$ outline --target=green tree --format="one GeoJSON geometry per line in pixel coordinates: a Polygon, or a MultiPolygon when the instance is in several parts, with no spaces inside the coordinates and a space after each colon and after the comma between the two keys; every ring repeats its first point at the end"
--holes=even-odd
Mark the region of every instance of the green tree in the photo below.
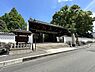
{"type": "Polygon", "coordinates": [[[89,34],[88,33],[93,31],[93,21],[94,21],[92,17],[91,18],[92,12],[90,11],[86,11],[80,10],[77,18],[76,19],[76,30],[77,28],[76,33],[77,31],[78,35],[83,36],[88,36],[85,34],[89,34]]]}
{"type": "Polygon", "coordinates": [[[0,32],[4,32],[8,31],[6,24],[3,20],[0,19],[0,32]]]}
{"type": "Polygon", "coordinates": [[[15,29],[20,29],[25,30],[27,25],[24,20],[22,16],[19,14],[15,8],[12,8],[10,12],[9,13],[5,13],[1,18],[4,22],[5,21],[6,24],[9,31],[11,31],[15,29]]]}
{"type": "Polygon", "coordinates": [[[92,12],[90,11],[85,11],[81,10],[79,6],[77,5],[73,5],[70,7],[66,5],[67,6],[65,6],[60,9],[61,10],[57,12],[53,15],[51,23],[57,25],[61,26],[67,29],[71,32],[72,38],[72,44],[75,44],[75,33],[82,35],[82,34],[87,33],[90,31],[92,31],[93,27],[92,19],[90,15],[92,15],[92,12]]]}
{"type": "Polygon", "coordinates": [[[76,26],[75,22],[78,15],[77,13],[79,9],[80,11],[80,7],[76,5],[74,5],[70,7],[68,7],[67,5],[63,7],[59,10],[61,11],[56,12],[53,17],[51,23],[57,25],[62,26],[68,29],[72,34],[73,31],[74,33],[76,29],[75,28],[75,24],[76,26]]]}

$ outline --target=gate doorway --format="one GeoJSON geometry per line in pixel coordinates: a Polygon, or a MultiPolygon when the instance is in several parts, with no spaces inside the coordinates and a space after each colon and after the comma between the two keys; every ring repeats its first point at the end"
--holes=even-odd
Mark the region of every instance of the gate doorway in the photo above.
{"type": "Polygon", "coordinates": [[[70,32],[68,30],[64,28],[59,26],[55,26],[55,25],[44,22],[40,21],[30,18],[28,21],[29,23],[29,32],[30,30],[33,34],[33,42],[34,42],[36,38],[36,42],[40,43],[47,42],[57,42],[57,37],[59,37],[67,34],[70,32]]]}

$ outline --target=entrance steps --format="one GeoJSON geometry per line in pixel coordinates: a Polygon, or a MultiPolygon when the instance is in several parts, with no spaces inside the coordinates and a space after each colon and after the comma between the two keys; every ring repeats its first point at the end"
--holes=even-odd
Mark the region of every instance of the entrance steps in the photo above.
{"type": "Polygon", "coordinates": [[[70,46],[65,43],[37,43],[37,48],[47,49],[45,50],[49,49],[60,48],[64,47],[68,47],[70,46]]]}

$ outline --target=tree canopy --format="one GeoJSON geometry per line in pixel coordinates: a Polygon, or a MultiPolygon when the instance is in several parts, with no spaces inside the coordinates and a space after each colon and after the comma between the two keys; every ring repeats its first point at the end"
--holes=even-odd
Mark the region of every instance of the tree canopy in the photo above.
{"type": "Polygon", "coordinates": [[[7,26],[6,28],[6,23],[2,20],[0,18],[0,32],[4,32],[8,31],[7,26]]]}
{"type": "Polygon", "coordinates": [[[17,11],[15,8],[12,8],[10,12],[9,13],[5,13],[3,16],[2,15],[0,19],[2,19],[5,23],[8,30],[6,31],[10,31],[9,32],[15,29],[20,29],[25,30],[27,25],[23,18],[17,11]]]}
{"type": "Polygon", "coordinates": [[[72,33],[76,33],[81,36],[85,36],[85,34],[89,34],[88,33],[93,31],[93,18],[91,17],[92,13],[91,11],[85,11],[81,9],[80,8],[78,5],[75,5],[69,6],[66,5],[63,7],[57,12],[53,15],[51,23],[57,25],[61,26],[67,29],[72,33]]]}

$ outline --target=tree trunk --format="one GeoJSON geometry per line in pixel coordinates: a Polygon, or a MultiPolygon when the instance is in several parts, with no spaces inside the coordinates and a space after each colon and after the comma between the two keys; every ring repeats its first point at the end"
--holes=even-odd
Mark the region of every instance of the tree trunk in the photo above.
{"type": "Polygon", "coordinates": [[[80,46],[79,39],[78,40],[78,35],[76,33],[76,43],[79,47],[80,46]]]}
{"type": "Polygon", "coordinates": [[[75,35],[76,34],[72,33],[72,45],[74,48],[76,44],[75,39],[75,35]]]}

